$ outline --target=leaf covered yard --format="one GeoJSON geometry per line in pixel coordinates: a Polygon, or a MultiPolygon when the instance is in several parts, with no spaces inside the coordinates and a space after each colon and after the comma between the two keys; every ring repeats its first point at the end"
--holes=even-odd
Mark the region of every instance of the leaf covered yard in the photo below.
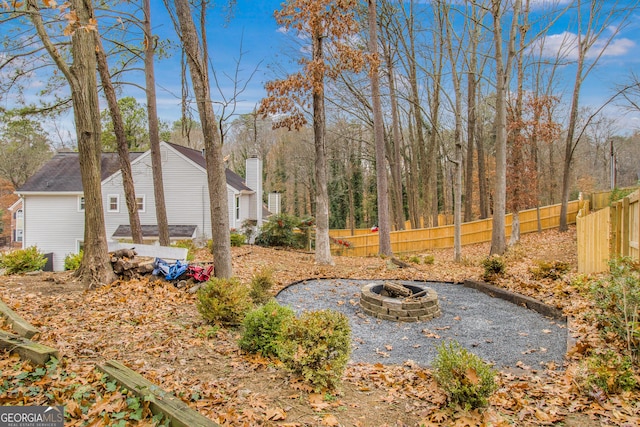
{"type": "MultiPolygon", "coordinates": [[[[562,310],[572,319],[570,344],[565,365],[520,366],[498,374],[498,387],[485,410],[470,410],[447,406],[447,397],[435,381],[431,371],[408,361],[402,367],[378,364],[349,364],[338,389],[315,394],[305,383],[287,374],[277,361],[243,353],[238,346],[241,330],[205,324],[196,308],[196,296],[154,277],[117,283],[88,292],[67,273],[2,277],[0,293],[4,302],[42,332],[37,341],[57,349],[62,357],[40,368],[5,352],[0,363],[0,402],[4,405],[65,405],[68,426],[98,425],[166,425],[168,421],[151,413],[147,397],[137,397],[94,368],[108,360],[119,361],[167,391],[174,393],[192,408],[221,425],[238,426],[436,426],[501,426],[556,425],[579,426],[636,426],[640,421],[639,389],[608,394],[581,391],[577,381],[583,361],[592,350],[623,347],[613,335],[600,334],[592,317],[597,309],[576,272],[575,229],[568,233],[546,232],[527,236],[505,256],[506,272],[495,284],[537,299],[562,310]],[[568,263],[570,271],[557,279],[536,279],[535,268],[543,261],[568,263]]],[[[380,257],[359,258],[335,257],[335,266],[316,266],[313,254],[248,246],[233,248],[233,270],[243,284],[265,267],[271,269],[277,290],[300,279],[319,278],[434,280],[455,282],[482,277],[481,261],[487,256],[487,245],[464,247],[462,264],[450,262],[452,251],[439,251],[419,256],[433,255],[435,263],[411,263],[404,269],[380,257]]],[[[206,250],[195,258],[206,260],[206,250]]],[[[394,351],[392,344],[384,351],[394,351]]]]}

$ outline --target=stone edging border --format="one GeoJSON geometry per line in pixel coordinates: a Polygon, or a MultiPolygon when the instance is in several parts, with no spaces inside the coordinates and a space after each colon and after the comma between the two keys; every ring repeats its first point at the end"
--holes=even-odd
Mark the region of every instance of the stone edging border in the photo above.
{"type": "Polygon", "coordinates": [[[496,297],[527,308],[535,311],[546,317],[550,317],[557,320],[567,321],[567,317],[563,314],[561,310],[530,297],[510,291],[506,289],[495,286],[488,283],[474,280],[463,280],[465,281],[461,284],[466,287],[475,289],[492,297],[496,297]]]}

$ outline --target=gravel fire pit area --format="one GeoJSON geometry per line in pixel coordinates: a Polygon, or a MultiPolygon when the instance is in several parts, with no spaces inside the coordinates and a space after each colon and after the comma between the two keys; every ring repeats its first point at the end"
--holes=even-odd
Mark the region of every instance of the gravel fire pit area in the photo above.
{"type": "Polygon", "coordinates": [[[409,321],[393,321],[370,316],[361,305],[360,298],[364,289],[384,284],[383,280],[315,279],[295,283],[282,290],[275,299],[282,305],[288,305],[298,313],[311,310],[332,309],[344,313],[349,319],[352,332],[352,345],[351,362],[401,364],[410,360],[422,366],[429,366],[437,355],[437,347],[443,342],[455,340],[470,351],[499,368],[530,366],[535,369],[548,362],[562,363],[567,347],[567,331],[565,319],[546,317],[538,312],[459,284],[429,282],[397,281],[405,286],[428,287],[437,297],[436,302],[439,306],[440,316],[427,320],[409,321]]]}

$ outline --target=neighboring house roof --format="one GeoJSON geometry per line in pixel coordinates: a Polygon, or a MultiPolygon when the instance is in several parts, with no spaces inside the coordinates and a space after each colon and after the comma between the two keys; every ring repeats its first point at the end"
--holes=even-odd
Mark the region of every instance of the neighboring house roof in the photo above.
{"type": "MultiPolygon", "coordinates": [[[[169,235],[173,238],[191,238],[194,236],[197,226],[195,225],[169,225],[169,235]]],[[[159,237],[158,227],[157,225],[141,225],[143,237],[159,237]]],[[[129,225],[120,225],[113,234],[112,237],[119,238],[124,238],[131,237],[131,229],[129,225]]]]}
{"type": "MultiPolygon", "coordinates": [[[[201,167],[206,170],[206,162],[202,151],[171,143],[166,143],[187,158],[201,167]]],[[[238,191],[246,191],[253,192],[253,190],[246,185],[242,177],[225,167],[226,180],[228,185],[238,191]]]]}
{"type": "MultiPolygon", "coordinates": [[[[79,153],[75,152],[63,152],[57,154],[19,188],[17,190],[18,193],[30,192],[82,192],[83,190],[79,158],[79,153]]],[[[101,160],[101,180],[104,180],[119,170],[120,166],[117,153],[102,153],[101,160]]],[[[130,160],[133,160],[144,153],[130,153],[130,160]]]]}
{"type": "MultiPolygon", "coordinates": [[[[35,192],[83,192],[78,152],[63,152],[57,154],[19,188],[16,193],[35,192]]],[[[120,170],[120,166],[117,153],[102,153],[101,164],[101,181],[105,180],[120,170]]],[[[206,170],[205,160],[201,151],[170,143],[165,143],[191,161],[206,170]]],[[[236,190],[254,192],[245,183],[242,177],[225,167],[226,183],[236,190]]],[[[140,152],[130,153],[130,162],[145,154],[140,152]]]]}

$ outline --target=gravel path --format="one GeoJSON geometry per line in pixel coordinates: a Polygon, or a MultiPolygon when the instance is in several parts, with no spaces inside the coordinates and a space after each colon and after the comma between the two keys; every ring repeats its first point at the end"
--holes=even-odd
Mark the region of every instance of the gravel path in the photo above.
{"type": "Polygon", "coordinates": [[[441,283],[427,284],[437,292],[442,313],[440,317],[427,322],[403,323],[376,319],[363,313],[358,304],[361,287],[369,283],[382,281],[370,280],[324,279],[304,281],[290,286],[279,293],[276,298],[280,304],[290,306],[297,312],[308,310],[332,309],[342,312],[349,318],[352,330],[352,362],[402,364],[409,359],[422,366],[429,366],[437,354],[437,347],[443,342],[454,339],[470,351],[499,368],[522,366],[518,362],[538,369],[540,364],[551,362],[561,363],[566,352],[567,331],[565,322],[544,317],[536,312],[498,298],[493,298],[477,290],[455,284],[441,283]]]}

